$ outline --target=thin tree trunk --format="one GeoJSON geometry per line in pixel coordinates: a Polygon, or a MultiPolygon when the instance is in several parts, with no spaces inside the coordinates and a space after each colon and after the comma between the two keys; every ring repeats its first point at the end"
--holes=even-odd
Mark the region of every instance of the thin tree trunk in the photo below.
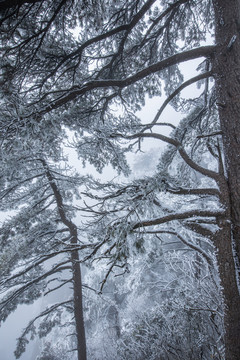
{"type": "Polygon", "coordinates": [[[218,255],[219,269],[222,283],[226,306],[225,317],[225,325],[226,333],[225,337],[226,355],[226,360],[240,360],[240,298],[237,283],[238,271],[236,272],[234,267],[240,258],[240,31],[240,0],[213,0],[215,15],[215,36],[218,49],[213,62],[213,71],[215,75],[217,99],[221,127],[223,135],[223,141],[227,182],[225,189],[220,189],[226,199],[228,197],[228,204],[225,204],[229,210],[229,222],[224,223],[216,238],[215,244],[218,250],[218,255]],[[236,246],[237,260],[234,265],[234,257],[232,247],[233,243],[236,246]]]}
{"type": "MultiPolygon", "coordinates": [[[[73,297],[74,317],[76,330],[77,348],[77,352],[78,360],[87,360],[86,349],[85,326],[84,327],[83,308],[82,285],[81,269],[80,266],[78,250],[76,250],[71,252],[72,271],[73,279],[72,277],[73,289],[73,297]]],[[[55,200],[57,204],[58,211],[62,222],[66,225],[69,230],[71,238],[71,245],[75,246],[78,244],[78,240],[77,227],[72,221],[67,218],[66,213],[64,209],[63,199],[61,194],[58,188],[54,178],[51,173],[47,165],[46,161],[42,159],[41,161],[45,169],[48,180],[54,194],[55,200]]]]}
{"type": "MultiPolygon", "coordinates": [[[[82,285],[82,281],[78,250],[75,251],[72,251],[71,255],[72,265],[73,280],[74,302],[74,315],[76,326],[77,345],[78,353],[78,360],[87,360],[86,351],[86,346],[85,331],[83,313],[82,285]]],[[[71,229],[71,245],[78,245],[77,229],[74,224],[71,229]]]]}

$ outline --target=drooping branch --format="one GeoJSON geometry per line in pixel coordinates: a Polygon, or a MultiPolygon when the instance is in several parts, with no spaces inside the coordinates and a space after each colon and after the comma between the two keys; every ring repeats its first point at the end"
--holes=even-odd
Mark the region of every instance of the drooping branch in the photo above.
{"type": "Polygon", "coordinates": [[[30,322],[26,328],[24,330],[21,336],[21,338],[25,336],[28,333],[31,326],[34,322],[40,318],[45,316],[49,314],[58,308],[64,306],[66,304],[72,303],[72,300],[66,300],[66,301],[59,303],[53,305],[49,307],[42,312],[38,315],[32,320],[30,322]]]}
{"type": "Polygon", "coordinates": [[[174,231],[168,230],[158,230],[154,231],[146,231],[146,233],[153,234],[168,234],[176,236],[182,243],[186,245],[193,250],[198,252],[199,253],[200,253],[210,266],[213,266],[213,262],[211,258],[201,247],[190,242],[186,240],[178,233],[174,231]]]}
{"type": "Polygon", "coordinates": [[[41,318],[45,317],[50,314],[52,313],[60,307],[63,307],[67,305],[72,303],[72,300],[67,300],[60,303],[55,304],[49,307],[42,312],[29,322],[27,326],[23,331],[21,335],[17,340],[17,347],[14,353],[16,357],[18,359],[25,350],[25,346],[24,345],[23,347],[24,339],[29,332],[31,332],[31,330],[35,322],[41,318]]]}

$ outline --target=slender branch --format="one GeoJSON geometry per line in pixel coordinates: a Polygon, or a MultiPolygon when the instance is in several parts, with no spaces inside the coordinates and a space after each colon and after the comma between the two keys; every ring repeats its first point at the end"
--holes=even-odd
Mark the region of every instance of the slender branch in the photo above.
{"type": "Polygon", "coordinates": [[[46,309],[37,316],[34,319],[30,321],[28,325],[24,330],[20,338],[17,339],[18,341],[22,339],[23,337],[27,335],[27,334],[31,328],[31,327],[34,323],[34,322],[40,318],[45,316],[52,312],[58,308],[65,305],[66,304],[68,304],[72,302],[72,300],[68,300],[66,301],[52,305],[52,306],[46,309]]]}
{"type": "Polygon", "coordinates": [[[0,302],[1,308],[0,306],[0,310],[5,307],[8,303],[13,301],[16,297],[18,297],[26,290],[35,284],[39,282],[49,276],[57,272],[60,272],[64,270],[68,270],[72,268],[68,266],[61,266],[70,262],[70,260],[62,262],[62,263],[55,266],[50,270],[39,276],[21,287],[16,290],[12,293],[11,292],[10,296],[0,302]]]}
{"type": "Polygon", "coordinates": [[[148,227],[151,226],[160,225],[171,221],[178,220],[182,220],[190,218],[203,217],[215,217],[219,218],[220,217],[224,217],[225,213],[225,212],[221,211],[217,211],[197,210],[191,210],[189,211],[185,211],[185,212],[169,214],[169,215],[154,219],[148,220],[143,220],[134,224],[132,228],[134,230],[138,228],[148,227]]]}
{"type": "Polygon", "coordinates": [[[63,281],[61,284],[55,287],[50,289],[44,293],[44,297],[45,296],[50,293],[55,291],[56,290],[61,288],[68,283],[72,282],[72,279],[68,279],[68,280],[63,281]]]}
{"type": "Polygon", "coordinates": [[[68,244],[68,247],[61,250],[56,251],[45,255],[42,255],[40,259],[34,262],[22,271],[19,272],[5,279],[0,282],[0,285],[4,285],[6,283],[19,277],[20,277],[28,272],[32,269],[46,261],[60,254],[64,253],[73,252],[81,250],[85,248],[92,247],[95,245],[93,244],[89,244],[87,245],[83,245],[71,247],[68,244]]]}
{"type": "Polygon", "coordinates": [[[220,135],[224,134],[223,133],[222,131],[216,131],[216,132],[208,134],[198,135],[197,137],[198,139],[203,138],[215,136],[220,135]]]}
{"type": "Polygon", "coordinates": [[[158,111],[150,125],[147,125],[144,131],[149,128],[156,124],[162,113],[166,107],[171,101],[171,100],[179,94],[183,89],[196,82],[209,77],[213,75],[212,71],[209,71],[202,74],[196,76],[186,81],[179,86],[164,102],[158,111]]]}
{"type": "Polygon", "coordinates": [[[205,195],[220,196],[220,194],[218,190],[214,188],[208,188],[190,189],[185,189],[182,188],[174,190],[172,189],[166,189],[167,192],[178,195],[200,195],[198,196],[205,195]]]}
{"type": "Polygon", "coordinates": [[[114,267],[116,263],[116,259],[111,265],[108,270],[106,274],[104,279],[102,280],[100,289],[99,294],[102,294],[102,291],[105,284],[108,278],[114,267]]]}

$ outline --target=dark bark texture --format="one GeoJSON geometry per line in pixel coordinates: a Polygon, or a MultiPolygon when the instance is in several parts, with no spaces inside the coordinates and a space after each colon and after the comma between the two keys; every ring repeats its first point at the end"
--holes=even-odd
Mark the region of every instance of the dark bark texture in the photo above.
{"type": "Polygon", "coordinates": [[[229,210],[229,221],[223,225],[220,231],[216,236],[216,244],[218,251],[218,257],[219,267],[225,300],[226,305],[225,320],[226,333],[225,337],[226,349],[226,360],[240,360],[240,299],[233,260],[232,241],[235,243],[238,260],[240,257],[240,30],[240,0],[214,0],[216,30],[216,43],[219,47],[213,63],[213,70],[215,75],[217,98],[219,109],[220,122],[223,135],[223,141],[227,182],[225,187],[221,186],[222,201],[229,210]]]}

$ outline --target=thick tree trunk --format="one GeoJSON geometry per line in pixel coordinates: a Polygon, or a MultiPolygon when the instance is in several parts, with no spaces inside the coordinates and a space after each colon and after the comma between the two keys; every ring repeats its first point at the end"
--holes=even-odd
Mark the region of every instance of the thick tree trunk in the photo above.
{"type": "Polygon", "coordinates": [[[218,265],[225,305],[224,323],[225,327],[225,360],[240,360],[240,354],[240,300],[235,275],[235,264],[232,255],[231,232],[231,224],[225,223],[215,235],[215,242],[217,249],[217,255],[218,265]]]}
{"type": "Polygon", "coordinates": [[[217,98],[221,128],[223,133],[223,140],[227,181],[227,185],[228,189],[224,190],[226,199],[226,193],[228,190],[229,198],[228,204],[224,201],[229,209],[229,217],[230,221],[223,226],[216,239],[216,245],[218,249],[218,257],[220,274],[222,283],[226,306],[225,320],[226,334],[225,342],[226,344],[226,360],[240,360],[240,298],[237,286],[236,272],[234,268],[234,261],[232,247],[232,240],[236,247],[237,261],[240,259],[240,31],[240,0],[213,0],[215,13],[215,31],[216,43],[218,46],[217,53],[213,62],[213,70],[215,74],[217,98]]]}
{"type": "Polygon", "coordinates": [[[216,81],[217,98],[219,109],[220,122],[223,133],[223,138],[224,150],[227,174],[229,186],[232,228],[239,258],[240,258],[240,0],[214,0],[215,5],[216,23],[216,43],[220,46],[214,61],[214,69],[216,81]]]}

